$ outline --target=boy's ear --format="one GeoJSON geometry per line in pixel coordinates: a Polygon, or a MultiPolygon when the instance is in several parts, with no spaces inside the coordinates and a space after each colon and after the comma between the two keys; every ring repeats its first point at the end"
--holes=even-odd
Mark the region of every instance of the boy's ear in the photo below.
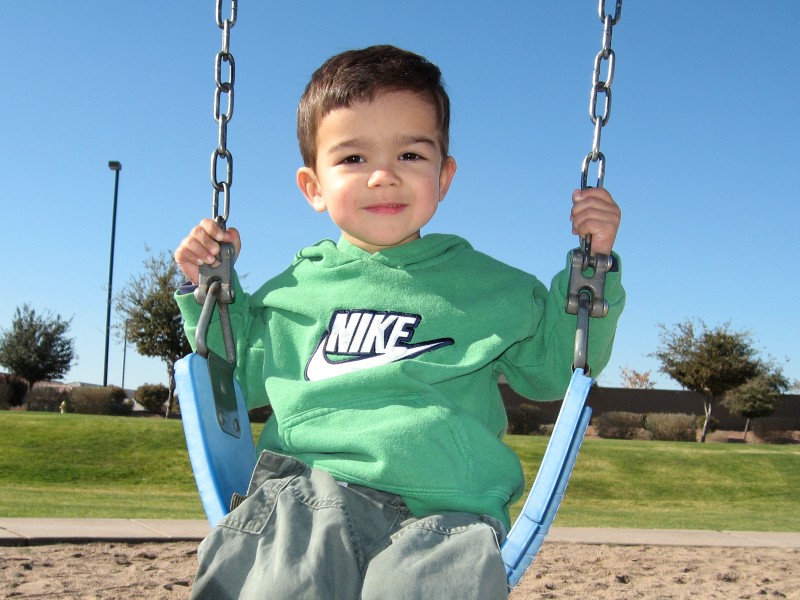
{"type": "Polygon", "coordinates": [[[448,156],[443,163],[440,171],[439,180],[439,201],[441,202],[445,198],[457,169],[457,165],[455,160],[452,156],[448,156]]]}
{"type": "Polygon", "coordinates": [[[308,167],[301,167],[297,173],[297,184],[303,194],[313,209],[318,212],[325,212],[327,209],[322,193],[320,185],[316,175],[312,169],[308,167]]]}

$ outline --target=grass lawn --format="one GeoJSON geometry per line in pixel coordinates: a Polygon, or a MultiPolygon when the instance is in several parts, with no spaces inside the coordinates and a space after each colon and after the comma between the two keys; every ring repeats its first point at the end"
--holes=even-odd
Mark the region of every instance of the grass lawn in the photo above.
{"type": "MultiPolygon", "coordinates": [[[[586,439],[583,444],[555,525],[569,526],[776,531],[800,531],[800,445],[753,445],[683,442],[628,441],[598,439],[586,439]]],[[[509,436],[508,443],[521,458],[528,486],[532,483],[547,440],[539,437],[509,436]]]]}
{"type": "MultiPolygon", "coordinates": [[[[800,446],[676,443],[586,439],[555,525],[565,526],[800,531],[800,446]]],[[[0,416],[0,517],[184,518],[203,518],[187,455],[180,422],[155,418],[111,417],[1,411],[0,416]]],[[[528,486],[532,483],[547,440],[541,437],[509,436],[508,442],[522,459],[528,486]]],[[[521,501],[511,511],[515,518],[521,501]]]]}
{"type": "Polygon", "coordinates": [[[0,516],[9,517],[180,518],[203,518],[203,512],[194,484],[180,421],[155,418],[114,417],[32,412],[0,412],[0,516]]]}

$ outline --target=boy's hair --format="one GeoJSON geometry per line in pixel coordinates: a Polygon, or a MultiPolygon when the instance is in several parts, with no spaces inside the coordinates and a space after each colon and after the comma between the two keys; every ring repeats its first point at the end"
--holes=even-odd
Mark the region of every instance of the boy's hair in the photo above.
{"type": "Polygon", "coordinates": [[[388,45],[378,45],[359,50],[349,50],[328,59],[312,76],[301,98],[297,113],[297,132],[300,150],[305,166],[315,169],[317,156],[316,139],[319,124],[327,114],[337,109],[348,107],[357,102],[372,101],[380,93],[394,91],[408,91],[416,93],[431,102],[436,111],[443,159],[448,156],[449,140],[450,102],[443,83],[440,69],[422,56],[388,45]]]}

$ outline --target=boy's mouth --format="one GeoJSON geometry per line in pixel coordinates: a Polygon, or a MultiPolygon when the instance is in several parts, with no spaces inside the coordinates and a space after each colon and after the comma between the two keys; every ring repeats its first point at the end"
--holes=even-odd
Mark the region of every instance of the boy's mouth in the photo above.
{"type": "Polygon", "coordinates": [[[408,205],[397,203],[388,203],[386,204],[373,205],[365,208],[369,213],[384,215],[393,215],[398,214],[404,210],[408,205]]]}

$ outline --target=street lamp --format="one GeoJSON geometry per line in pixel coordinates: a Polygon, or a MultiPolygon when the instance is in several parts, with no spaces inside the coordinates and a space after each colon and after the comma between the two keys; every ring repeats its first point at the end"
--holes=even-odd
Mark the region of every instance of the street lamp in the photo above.
{"type": "Polygon", "coordinates": [[[112,299],[113,264],[114,262],[115,237],[119,174],[122,167],[120,162],[116,161],[108,161],[108,167],[115,172],[115,181],[113,201],[110,254],[108,283],[107,306],[105,344],[104,368],[103,379],[103,387],[107,386],[108,380],[108,363],[110,332],[111,307],[112,299]]]}
{"type": "Polygon", "coordinates": [[[128,324],[126,320],[124,328],[124,340],[123,351],[122,374],[122,379],[120,387],[125,390],[125,373],[126,363],[127,341],[128,324]]]}

